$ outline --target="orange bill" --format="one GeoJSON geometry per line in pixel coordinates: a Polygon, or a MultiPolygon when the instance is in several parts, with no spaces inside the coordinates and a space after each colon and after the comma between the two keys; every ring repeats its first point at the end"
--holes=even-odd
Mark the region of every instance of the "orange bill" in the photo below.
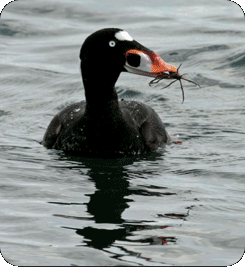
{"type": "Polygon", "coordinates": [[[172,65],[165,62],[159,55],[152,51],[144,51],[135,49],[131,49],[126,52],[126,62],[124,66],[124,67],[128,72],[137,74],[145,76],[156,77],[160,74],[165,73],[167,74],[171,72],[178,72],[177,68],[172,65]]]}

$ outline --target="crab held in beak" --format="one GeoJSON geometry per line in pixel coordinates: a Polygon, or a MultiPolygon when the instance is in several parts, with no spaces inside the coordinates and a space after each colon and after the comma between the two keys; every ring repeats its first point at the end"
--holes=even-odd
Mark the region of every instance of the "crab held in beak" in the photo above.
{"type": "Polygon", "coordinates": [[[200,88],[200,85],[190,80],[183,78],[182,76],[187,74],[179,75],[178,71],[181,65],[177,68],[174,66],[165,62],[159,55],[152,51],[148,49],[141,50],[135,49],[131,49],[126,52],[126,62],[124,67],[128,72],[140,75],[152,77],[155,78],[149,84],[150,86],[158,82],[163,79],[173,79],[175,80],[165,87],[166,88],[179,79],[181,87],[183,99],[183,104],[184,100],[184,92],[182,83],[181,79],[188,81],[199,86],[200,88]]]}

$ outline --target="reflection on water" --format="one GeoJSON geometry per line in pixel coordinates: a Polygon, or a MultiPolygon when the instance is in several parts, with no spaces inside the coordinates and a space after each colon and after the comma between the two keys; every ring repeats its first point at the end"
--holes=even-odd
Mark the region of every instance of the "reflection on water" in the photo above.
{"type": "MultiPolygon", "coordinates": [[[[176,195],[176,193],[167,192],[163,193],[157,191],[162,189],[166,190],[169,188],[151,185],[144,186],[140,189],[130,188],[130,179],[132,172],[128,171],[125,167],[143,160],[152,164],[161,164],[163,152],[156,152],[146,156],[115,159],[108,160],[100,159],[89,159],[70,156],[64,156],[62,152],[59,159],[72,161],[77,160],[84,168],[88,169],[87,175],[90,181],[94,183],[96,188],[93,194],[86,194],[89,198],[88,203],[72,203],[50,202],[48,203],[59,205],[85,205],[87,208],[88,217],[74,216],[67,216],[60,214],[54,214],[54,216],[69,219],[85,221],[93,221],[97,223],[96,227],[89,226],[82,228],[77,228],[62,226],[61,227],[66,229],[75,230],[76,234],[82,237],[82,244],[86,246],[101,250],[109,251],[113,254],[115,258],[120,258],[123,252],[124,256],[128,255],[139,258],[145,261],[152,261],[151,257],[144,257],[130,249],[126,246],[155,245],[169,245],[177,243],[177,237],[166,235],[167,236],[148,235],[144,238],[135,236],[135,232],[156,230],[159,229],[164,234],[163,230],[172,226],[159,223],[158,218],[165,218],[185,220],[189,213],[190,208],[189,206],[186,214],[157,214],[157,217],[152,220],[135,220],[123,219],[122,213],[130,207],[130,202],[134,202],[130,195],[149,196],[158,196],[156,197],[176,195]],[[108,226],[100,228],[99,224],[104,224],[108,226]],[[120,249],[119,254],[114,251],[115,248],[120,249]],[[151,191],[147,190],[149,187],[151,191]]],[[[154,171],[148,170],[146,173],[154,176],[154,171]]]]}

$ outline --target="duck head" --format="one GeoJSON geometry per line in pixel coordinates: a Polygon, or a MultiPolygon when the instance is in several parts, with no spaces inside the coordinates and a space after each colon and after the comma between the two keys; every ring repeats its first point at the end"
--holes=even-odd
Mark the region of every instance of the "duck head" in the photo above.
{"type": "Polygon", "coordinates": [[[80,50],[81,70],[85,89],[92,86],[93,88],[100,86],[106,86],[110,88],[113,88],[121,72],[127,72],[144,76],[155,77],[160,73],[177,72],[177,69],[173,66],[165,62],[158,54],[137,42],[124,30],[115,28],[108,28],[100,30],[87,37],[80,50]]]}

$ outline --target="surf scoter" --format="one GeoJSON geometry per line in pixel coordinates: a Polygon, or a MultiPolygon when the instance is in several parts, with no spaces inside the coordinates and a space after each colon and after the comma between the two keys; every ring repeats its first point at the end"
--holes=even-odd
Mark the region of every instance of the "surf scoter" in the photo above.
{"type": "Polygon", "coordinates": [[[155,150],[159,147],[169,143],[169,136],[161,120],[155,111],[150,107],[142,103],[134,101],[119,101],[117,93],[114,86],[121,72],[128,72],[151,77],[155,77],[160,73],[171,71],[171,70],[178,71],[175,67],[163,61],[156,53],[137,42],[125,30],[114,28],[108,28],[97,31],[89,36],[83,44],[80,51],[81,69],[82,77],[85,91],[86,101],[75,103],[67,107],[56,115],[50,123],[47,129],[42,142],[45,147],[62,150],[66,153],[92,157],[116,157],[124,155],[132,155],[146,153],[155,150]]]}

